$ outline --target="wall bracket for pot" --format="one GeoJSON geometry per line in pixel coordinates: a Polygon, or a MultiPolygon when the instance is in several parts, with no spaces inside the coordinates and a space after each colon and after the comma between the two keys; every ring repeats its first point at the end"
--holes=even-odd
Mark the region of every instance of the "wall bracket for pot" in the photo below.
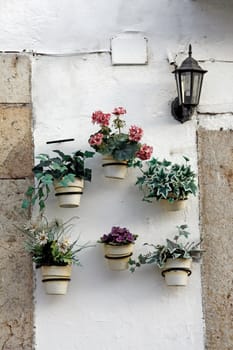
{"type": "Polygon", "coordinates": [[[117,259],[115,260],[125,258],[132,256],[133,253],[130,253],[130,254],[119,256],[112,257],[110,256],[105,255],[104,257],[107,259],[113,260],[117,259]]]}
{"type": "Polygon", "coordinates": [[[192,272],[189,268],[177,267],[173,267],[175,268],[170,268],[166,269],[161,272],[162,276],[165,277],[165,273],[167,272],[174,271],[183,271],[187,272],[188,276],[190,276],[192,272]]]}
{"type": "Polygon", "coordinates": [[[49,141],[47,141],[46,144],[61,143],[66,142],[70,142],[76,140],[74,138],[70,138],[68,139],[64,139],[49,141]]]}
{"type": "Polygon", "coordinates": [[[82,191],[76,192],[78,191],[74,192],[67,192],[55,193],[55,196],[72,195],[83,194],[83,192],[82,191]]]}
{"type": "Polygon", "coordinates": [[[45,278],[47,279],[42,279],[42,282],[48,282],[53,281],[51,282],[56,281],[71,281],[71,278],[45,278]]]}
{"type": "Polygon", "coordinates": [[[120,166],[124,165],[127,166],[127,164],[122,164],[122,162],[109,162],[111,163],[106,163],[102,164],[102,167],[110,166],[115,165],[122,165],[120,166]]]}

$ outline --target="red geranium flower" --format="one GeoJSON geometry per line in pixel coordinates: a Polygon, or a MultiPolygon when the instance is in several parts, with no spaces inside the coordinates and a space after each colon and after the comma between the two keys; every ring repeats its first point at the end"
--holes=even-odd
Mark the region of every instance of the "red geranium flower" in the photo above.
{"type": "Polygon", "coordinates": [[[99,146],[102,142],[103,138],[103,134],[102,133],[98,133],[93,135],[89,138],[89,141],[88,141],[91,146],[99,146]]]}
{"type": "Polygon", "coordinates": [[[115,107],[112,113],[112,114],[117,115],[126,114],[126,109],[125,109],[122,107],[117,107],[116,109],[115,107]]]}
{"type": "Polygon", "coordinates": [[[153,151],[153,147],[151,146],[149,146],[145,144],[143,144],[140,149],[136,154],[137,157],[142,160],[146,160],[150,159],[151,156],[153,151]]]}
{"type": "Polygon", "coordinates": [[[136,142],[140,141],[143,135],[143,129],[134,125],[130,127],[129,132],[129,140],[132,141],[136,141],[136,142]]]}

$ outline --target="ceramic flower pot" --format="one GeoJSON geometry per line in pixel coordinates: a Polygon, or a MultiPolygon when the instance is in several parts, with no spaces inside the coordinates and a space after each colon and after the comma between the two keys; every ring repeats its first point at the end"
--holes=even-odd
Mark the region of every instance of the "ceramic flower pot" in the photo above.
{"type": "Polygon", "coordinates": [[[108,263],[108,265],[111,270],[118,271],[127,270],[128,268],[128,263],[129,259],[133,252],[133,244],[129,243],[131,244],[121,245],[117,246],[117,245],[104,244],[104,247],[105,257],[108,263]]]}
{"type": "Polygon", "coordinates": [[[84,180],[82,179],[75,178],[75,181],[73,182],[68,183],[68,186],[64,187],[60,185],[58,181],[54,181],[55,196],[58,198],[58,202],[60,207],[65,208],[71,208],[78,207],[80,204],[81,195],[83,194],[84,182],[84,180]]]}
{"type": "Polygon", "coordinates": [[[169,201],[165,199],[161,199],[161,203],[164,209],[166,209],[168,211],[179,211],[185,209],[185,208],[187,204],[187,199],[183,200],[176,200],[173,202],[169,202],[169,201]]]}
{"type": "Polygon", "coordinates": [[[119,161],[110,156],[104,156],[102,160],[102,164],[104,173],[104,176],[108,178],[119,179],[124,179],[127,173],[127,161],[119,161]]]}
{"type": "Polygon", "coordinates": [[[179,258],[177,259],[167,259],[162,271],[162,276],[165,277],[166,284],[169,286],[186,286],[188,281],[188,276],[192,275],[191,274],[191,267],[192,259],[187,259],[179,258]]]}
{"type": "Polygon", "coordinates": [[[42,281],[44,285],[46,293],[49,294],[65,295],[67,292],[68,284],[70,280],[71,274],[71,265],[61,266],[57,266],[53,265],[51,266],[42,266],[41,269],[42,281]]]}

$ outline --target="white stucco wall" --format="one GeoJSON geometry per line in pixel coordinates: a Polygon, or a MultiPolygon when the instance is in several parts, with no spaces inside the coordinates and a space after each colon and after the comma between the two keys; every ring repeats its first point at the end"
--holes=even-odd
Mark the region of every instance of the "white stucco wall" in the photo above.
{"type": "MultiPolygon", "coordinates": [[[[167,288],[159,272],[152,267],[142,269],[133,275],[128,272],[113,272],[108,269],[103,257],[102,247],[97,245],[81,254],[82,268],[75,267],[67,297],[45,296],[38,274],[36,297],[36,340],[38,349],[65,348],[69,344],[70,349],[139,349],[143,347],[147,349],[162,346],[166,349],[185,349],[188,343],[191,349],[203,349],[203,332],[199,265],[194,265],[194,270],[188,288],[167,288]],[[49,341],[44,335],[50,332],[49,341]]],[[[47,152],[58,147],[54,145],[47,146],[45,141],[74,137],[76,142],[59,145],[60,150],[72,151],[77,148],[88,149],[88,136],[96,129],[91,123],[91,112],[99,108],[109,112],[117,105],[124,105],[128,111],[126,119],[128,125],[136,123],[144,128],[144,141],[154,146],[154,155],[161,158],[165,157],[181,162],[183,153],[192,159],[192,164],[196,170],[196,145],[195,140],[196,120],[182,126],[174,121],[167,110],[167,115],[162,115],[162,108],[156,116],[156,105],[167,105],[167,95],[156,88],[158,82],[170,77],[169,67],[166,61],[162,64],[163,68],[158,70],[154,65],[138,67],[112,67],[108,54],[67,58],[40,58],[33,60],[33,93],[35,124],[35,152],[47,152]],[[155,83],[151,76],[156,76],[155,83]]],[[[198,198],[192,198],[184,212],[168,213],[164,211],[156,204],[148,204],[141,201],[142,195],[134,185],[137,174],[136,170],[130,169],[127,179],[123,181],[112,180],[103,178],[100,155],[96,155],[89,163],[93,170],[93,179],[91,183],[87,183],[80,208],[67,210],[58,208],[55,199],[51,197],[48,208],[49,216],[60,216],[66,219],[75,215],[80,216],[74,231],[79,234],[81,242],[89,241],[94,242],[104,233],[109,231],[113,225],[125,226],[139,235],[134,253],[139,253],[143,242],[156,243],[164,239],[167,235],[172,238],[176,230],[174,226],[187,222],[193,234],[193,238],[198,238],[198,198]]]]}
{"type": "MultiPolygon", "coordinates": [[[[183,154],[188,156],[197,172],[196,145],[196,129],[199,122],[198,118],[181,125],[172,118],[169,104],[176,95],[174,76],[170,73],[174,68],[167,63],[167,49],[175,54],[183,53],[190,41],[193,45],[193,57],[203,61],[201,65],[209,70],[205,77],[200,112],[213,112],[213,99],[219,113],[224,104],[223,112],[232,112],[233,101],[230,94],[224,95],[223,90],[219,92],[217,78],[220,67],[228,67],[233,57],[233,50],[231,38],[233,5],[229,5],[229,1],[153,0],[132,2],[128,0],[70,1],[7,1],[0,0],[0,50],[24,50],[61,54],[61,57],[53,56],[32,56],[32,88],[35,153],[48,152],[57,148],[67,152],[88,148],[87,138],[95,129],[89,118],[94,110],[101,109],[107,112],[118,106],[124,106],[128,112],[126,118],[127,125],[136,124],[143,127],[145,134],[143,140],[154,147],[154,156],[180,162],[183,154]],[[138,66],[112,66],[110,56],[110,38],[126,30],[138,30],[148,38],[148,65],[138,66]],[[74,143],[46,146],[46,141],[74,137],[74,143]],[[81,52],[104,51],[100,55],[81,52]],[[70,56],[62,56],[62,54],[78,53],[70,56]]],[[[143,268],[135,273],[110,271],[105,263],[101,247],[97,245],[81,254],[82,268],[74,267],[68,294],[62,297],[45,295],[38,271],[35,298],[36,349],[123,350],[155,349],[174,350],[204,350],[202,305],[200,276],[200,266],[195,264],[187,288],[167,288],[159,272],[152,267],[143,268]]],[[[149,204],[141,201],[142,196],[135,184],[137,170],[130,169],[126,181],[104,179],[100,162],[101,157],[97,155],[89,163],[93,170],[93,181],[86,185],[80,208],[76,209],[59,209],[52,195],[49,199],[47,213],[49,217],[60,217],[65,220],[73,216],[79,216],[74,232],[74,237],[80,234],[80,242],[95,241],[104,233],[109,232],[113,225],[125,226],[139,235],[135,248],[136,255],[144,242],[158,243],[167,237],[173,238],[176,224],[188,223],[194,239],[199,237],[198,197],[189,200],[187,209],[182,212],[169,213],[162,210],[158,204],[149,204]]],[[[232,127],[232,120],[227,115],[227,127],[232,127]]],[[[201,125],[208,128],[210,119],[206,119],[201,125]]],[[[227,86],[231,86],[230,75],[227,86]]],[[[217,125],[216,118],[211,125],[217,125]]]]}

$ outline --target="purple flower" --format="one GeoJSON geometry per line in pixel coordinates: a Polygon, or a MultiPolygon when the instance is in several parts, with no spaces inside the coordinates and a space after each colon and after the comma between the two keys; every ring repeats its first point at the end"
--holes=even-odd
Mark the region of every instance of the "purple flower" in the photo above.
{"type": "Polygon", "coordinates": [[[105,234],[100,238],[100,242],[103,243],[107,243],[115,245],[122,245],[132,243],[136,240],[137,236],[137,235],[132,234],[126,227],[122,228],[118,226],[113,226],[110,233],[106,234],[105,234]]]}

